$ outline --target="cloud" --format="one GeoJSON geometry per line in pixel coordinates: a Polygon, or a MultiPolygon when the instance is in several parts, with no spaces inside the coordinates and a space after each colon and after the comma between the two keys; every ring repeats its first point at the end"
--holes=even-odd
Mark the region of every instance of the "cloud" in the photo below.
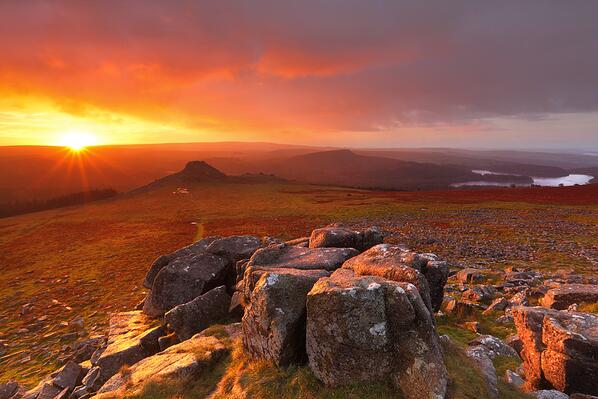
{"type": "Polygon", "coordinates": [[[436,1],[373,1],[341,0],[284,2],[263,0],[222,2],[214,1],[75,1],[5,0],[0,3],[0,95],[34,95],[51,99],[69,113],[83,113],[88,105],[151,120],[182,123],[190,127],[224,130],[313,131],[334,132],[391,130],[409,126],[466,125],[487,118],[516,117],[528,120],[546,114],[598,112],[598,41],[598,2],[545,0],[484,2],[474,0],[436,1]]]}

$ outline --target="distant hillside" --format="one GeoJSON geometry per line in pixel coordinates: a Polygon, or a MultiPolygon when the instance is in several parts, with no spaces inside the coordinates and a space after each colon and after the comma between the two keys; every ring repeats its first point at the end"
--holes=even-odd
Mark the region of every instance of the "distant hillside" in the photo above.
{"type": "MultiPolygon", "coordinates": [[[[336,148],[266,143],[221,142],[111,146],[92,147],[81,153],[75,153],[60,147],[26,146],[0,147],[0,198],[4,201],[20,201],[43,200],[95,188],[112,188],[120,192],[128,191],[181,170],[189,160],[201,159],[228,175],[239,175],[250,173],[274,174],[284,178],[311,182],[398,189],[408,189],[424,187],[444,187],[450,182],[460,179],[474,169],[484,169],[504,173],[531,176],[557,177],[566,175],[573,169],[598,167],[598,156],[566,153],[562,154],[519,151],[478,151],[442,148],[416,149],[354,149],[351,154],[332,156],[329,166],[323,158],[331,155],[314,155],[315,158],[301,158],[312,154],[323,154],[336,148]],[[309,166],[311,162],[322,163],[317,167],[309,166]],[[303,177],[298,171],[310,172],[303,177]],[[346,172],[340,173],[341,165],[346,172]]],[[[486,181],[499,178],[485,177],[486,181]]]]}
{"type": "Polygon", "coordinates": [[[598,157],[584,154],[528,151],[518,151],[469,150],[445,148],[424,148],[420,149],[393,149],[357,150],[360,154],[386,157],[408,161],[440,163],[452,163],[467,166],[473,169],[489,169],[496,172],[509,173],[540,177],[560,177],[568,175],[567,169],[598,166],[598,157]]]}
{"type": "Polygon", "coordinates": [[[267,173],[272,173],[285,178],[308,183],[347,186],[354,187],[405,190],[447,187],[452,183],[473,180],[480,177],[467,168],[451,165],[439,165],[428,163],[407,162],[389,158],[361,155],[349,150],[333,150],[300,155],[287,158],[245,165],[246,168],[267,173]]]}
{"type": "Polygon", "coordinates": [[[144,192],[168,186],[169,187],[185,187],[186,185],[205,182],[214,182],[225,181],[228,177],[217,169],[202,161],[192,161],[187,163],[185,167],[180,171],[159,179],[147,185],[133,191],[136,192],[144,192]]]}

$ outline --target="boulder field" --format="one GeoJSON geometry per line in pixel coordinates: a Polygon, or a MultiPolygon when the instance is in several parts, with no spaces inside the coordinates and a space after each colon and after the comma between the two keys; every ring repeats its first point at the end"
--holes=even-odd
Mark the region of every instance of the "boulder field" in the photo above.
{"type": "Polygon", "coordinates": [[[407,399],[449,398],[450,382],[441,342],[448,336],[438,337],[434,315],[441,309],[465,320],[477,312],[489,316],[501,311],[514,320],[518,334],[504,342],[490,335],[480,335],[468,345],[466,354],[483,377],[490,397],[498,397],[498,377],[492,361],[498,356],[523,357],[525,381],[515,372],[508,370],[507,381],[538,391],[537,395],[559,394],[598,395],[598,316],[559,309],[570,308],[579,300],[591,301],[596,299],[595,287],[574,284],[549,287],[536,296],[545,307],[529,307],[530,286],[541,280],[536,273],[515,271],[504,274],[505,283],[499,286],[484,283],[486,276],[478,268],[465,268],[451,275],[448,263],[434,254],[413,252],[400,245],[385,244],[380,230],[374,227],[358,231],[337,224],[314,230],[310,236],[285,242],[271,237],[239,236],[205,238],[189,246],[160,257],[151,265],[143,282],[149,292],[137,310],[111,314],[109,333],[94,352],[69,362],[27,392],[15,382],[0,384],[0,399],[77,399],[122,397],[139,394],[145,384],[155,378],[199,378],[230,352],[223,337],[205,334],[213,324],[225,325],[227,336],[236,340],[248,356],[267,361],[275,367],[306,366],[325,386],[336,387],[363,382],[389,381],[400,397],[407,399]],[[509,299],[498,294],[512,291],[509,299]]]}

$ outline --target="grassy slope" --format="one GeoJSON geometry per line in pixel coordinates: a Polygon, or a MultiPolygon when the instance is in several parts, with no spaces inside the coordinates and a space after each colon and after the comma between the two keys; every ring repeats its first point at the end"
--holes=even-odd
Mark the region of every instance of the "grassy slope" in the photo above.
{"type": "MultiPolygon", "coordinates": [[[[140,392],[119,392],[118,394],[102,396],[102,399],[114,399],[123,397],[127,399],[193,399],[207,397],[211,399],[241,399],[248,398],[273,399],[399,399],[404,396],[388,381],[349,384],[343,387],[327,387],[320,383],[307,366],[279,368],[267,362],[248,358],[244,352],[239,338],[231,339],[221,333],[223,329],[219,326],[212,326],[207,334],[216,336],[224,341],[231,353],[209,370],[203,370],[197,375],[190,378],[175,380],[154,380],[147,383],[140,392]]],[[[472,364],[458,344],[445,344],[443,348],[445,360],[451,381],[449,387],[447,397],[451,399],[487,399],[489,396],[480,373],[472,364]]],[[[531,397],[509,386],[506,382],[499,381],[500,399],[525,399],[531,397]]],[[[504,369],[513,365],[510,358],[497,363],[497,370],[504,374],[504,369]]]]}
{"type": "Polygon", "coordinates": [[[84,317],[87,334],[104,331],[108,312],[132,308],[144,295],[141,281],[151,261],[159,255],[183,246],[202,236],[236,234],[272,235],[286,239],[308,234],[311,228],[333,221],[341,220],[358,225],[380,224],[390,233],[389,242],[405,241],[417,250],[434,251],[452,260],[470,262],[485,260],[485,253],[481,249],[508,245],[509,249],[499,261],[494,256],[488,263],[497,267],[520,264],[541,268],[573,267],[582,272],[595,272],[595,238],[598,234],[598,186],[560,189],[463,191],[412,193],[391,193],[281,184],[214,184],[191,188],[190,195],[173,195],[170,190],[117,199],[85,206],[33,214],[0,220],[0,340],[5,340],[9,347],[4,357],[0,357],[0,382],[11,377],[30,384],[48,371],[56,368],[56,357],[61,347],[73,339],[61,339],[71,328],[62,324],[80,315],[84,317]],[[32,312],[20,316],[22,305],[33,304],[32,312]],[[527,257],[511,252],[512,248],[527,253],[527,257]],[[437,240],[427,241],[431,235],[437,240]]]}

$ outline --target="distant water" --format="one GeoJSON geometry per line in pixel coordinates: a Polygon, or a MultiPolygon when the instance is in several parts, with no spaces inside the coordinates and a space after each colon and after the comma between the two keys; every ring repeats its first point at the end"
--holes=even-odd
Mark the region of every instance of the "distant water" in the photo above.
{"type": "MultiPolygon", "coordinates": [[[[550,187],[557,187],[561,185],[566,186],[572,186],[577,184],[582,185],[588,184],[593,178],[593,176],[580,174],[571,174],[567,176],[554,178],[538,177],[531,176],[534,185],[550,187]]],[[[513,185],[513,183],[505,182],[493,182],[481,180],[457,183],[451,184],[451,187],[478,186],[489,186],[508,187],[513,185]]],[[[510,175],[507,173],[503,173],[484,170],[472,170],[472,172],[482,176],[487,175],[510,175]]],[[[515,183],[514,185],[518,187],[524,187],[529,186],[529,184],[515,183]]]]}

